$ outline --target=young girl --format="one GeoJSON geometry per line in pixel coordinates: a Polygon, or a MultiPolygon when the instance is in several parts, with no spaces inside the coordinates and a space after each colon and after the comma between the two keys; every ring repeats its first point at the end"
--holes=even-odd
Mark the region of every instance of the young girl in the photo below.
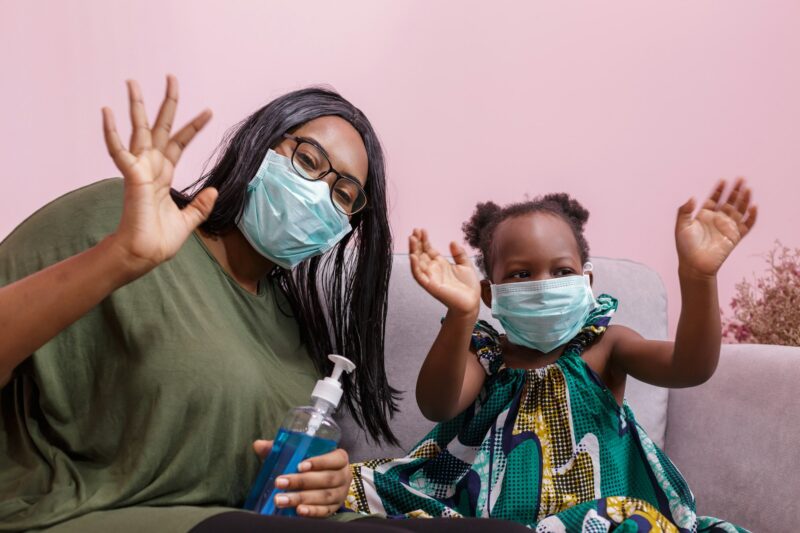
{"type": "Polygon", "coordinates": [[[479,251],[478,263],[486,277],[480,280],[463,248],[451,242],[453,265],[432,247],[424,230],[415,230],[410,238],[411,269],[417,282],[448,308],[440,331],[424,362],[417,383],[417,400],[424,416],[440,423],[403,459],[364,462],[353,466],[354,479],[346,505],[352,510],[407,516],[471,516],[501,518],[521,522],[542,531],[738,531],[736,527],[721,521],[696,516],[694,498],[681,474],[638,424],[623,398],[627,375],[661,387],[690,387],[708,381],[717,366],[721,337],[716,278],[720,266],[756,221],[756,208],[750,204],[751,190],[739,179],[723,202],[723,180],[694,217],[694,199],[679,207],[675,232],[683,306],[674,342],[646,340],[628,327],[608,324],[619,303],[610,295],[593,296],[589,248],[582,231],[590,213],[566,194],[553,194],[502,208],[491,202],[479,204],[470,221],[463,226],[467,242],[479,251]],[[485,322],[476,323],[481,299],[506,331],[502,335],[485,322]]]}

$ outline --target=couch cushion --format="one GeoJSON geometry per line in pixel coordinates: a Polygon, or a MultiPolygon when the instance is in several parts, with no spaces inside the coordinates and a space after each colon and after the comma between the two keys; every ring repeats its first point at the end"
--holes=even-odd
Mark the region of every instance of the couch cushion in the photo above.
{"type": "Polygon", "coordinates": [[[722,518],[757,532],[780,532],[797,531],[797,500],[800,495],[800,476],[793,473],[794,459],[800,439],[800,395],[796,392],[800,378],[800,347],[760,345],[723,345],[718,370],[708,382],[698,387],[670,391],[669,415],[666,451],[687,480],[696,498],[698,513],[722,518]]]}
{"type": "MultiPolygon", "coordinates": [[[[371,458],[400,456],[430,430],[433,425],[422,416],[415,401],[415,385],[418,372],[430,347],[438,332],[445,308],[416,284],[411,274],[407,255],[396,254],[390,286],[388,320],[386,335],[386,367],[390,383],[405,393],[400,404],[401,411],[394,419],[393,426],[401,444],[401,449],[389,446],[380,447],[370,442],[348,417],[342,417],[343,435],[342,446],[349,451],[353,461],[371,458]]],[[[612,323],[628,325],[649,339],[665,339],[667,331],[666,304],[665,290],[657,274],[644,265],[625,260],[594,258],[594,286],[596,295],[606,291],[620,300],[619,310],[612,323]]],[[[626,388],[626,396],[639,421],[659,446],[664,440],[668,391],[630,379],[626,388]]],[[[497,325],[488,309],[482,306],[481,317],[497,325]]]]}

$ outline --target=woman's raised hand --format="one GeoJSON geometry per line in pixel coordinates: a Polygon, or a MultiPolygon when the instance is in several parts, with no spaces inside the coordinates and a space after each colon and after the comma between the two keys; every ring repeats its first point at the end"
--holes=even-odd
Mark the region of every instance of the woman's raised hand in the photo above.
{"type": "Polygon", "coordinates": [[[450,248],[455,264],[450,262],[431,246],[427,232],[422,229],[414,229],[409,239],[409,254],[412,273],[416,281],[428,292],[452,311],[465,314],[478,313],[480,305],[481,286],[475,268],[463,248],[454,242],[450,242],[450,248]]]}
{"type": "Polygon", "coordinates": [[[692,216],[696,203],[692,198],[678,209],[675,234],[680,268],[689,273],[702,276],[711,276],[715,275],[727,257],[754,225],[757,215],[756,206],[751,204],[751,190],[746,185],[744,180],[740,178],[735,183],[727,198],[723,200],[725,181],[721,180],[696,215],[692,216]]]}
{"type": "Polygon", "coordinates": [[[154,126],[150,127],[138,82],[131,80],[127,82],[130,104],[132,131],[129,147],[124,146],[116,129],[113,113],[109,108],[103,108],[103,122],[105,139],[108,151],[124,178],[124,200],[122,217],[113,238],[124,254],[132,275],[141,275],[175,255],[194,229],[209,217],[217,197],[217,191],[212,188],[203,189],[185,209],[179,209],[170,196],[170,191],[175,167],[184,149],[211,118],[210,110],[203,111],[173,136],[172,127],[178,100],[178,87],[176,78],[170,74],[167,78],[167,89],[154,126]]]}

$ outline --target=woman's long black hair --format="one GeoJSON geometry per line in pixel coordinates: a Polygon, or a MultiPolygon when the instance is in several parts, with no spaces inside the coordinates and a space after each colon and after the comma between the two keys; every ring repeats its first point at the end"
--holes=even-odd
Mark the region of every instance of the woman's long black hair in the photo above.
{"type": "Polygon", "coordinates": [[[307,88],[283,95],[252,114],[229,133],[213,168],[183,192],[173,191],[173,199],[182,207],[198,192],[206,187],[216,187],[219,195],[211,215],[200,229],[210,234],[221,235],[234,228],[243,211],[248,183],[254,177],[268,150],[283,141],[283,135],[316,118],[327,116],[338,116],[348,121],[361,135],[368,157],[368,172],[365,188],[368,199],[367,207],[351,218],[352,231],[328,253],[304,261],[293,270],[276,267],[271,276],[289,300],[300,328],[302,338],[317,369],[322,374],[328,374],[331,368],[326,356],[331,353],[343,354],[356,364],[357,371],[344,378],[344,398],[353,418],[372,438],[397,443],[388,421],[396,411],[397,391],[388,384],[384,364],[384,340],[387,306],[388,286],[392,263],[392,242],[387,213],[384,155],[375,131],[363,113],[337,93],[325,88],[307,88]]]}

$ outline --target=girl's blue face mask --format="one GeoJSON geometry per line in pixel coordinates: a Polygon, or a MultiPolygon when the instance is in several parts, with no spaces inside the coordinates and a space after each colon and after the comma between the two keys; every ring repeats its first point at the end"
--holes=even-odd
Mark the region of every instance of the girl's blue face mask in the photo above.
{"type": "Polygon", "coordinates": [[[330,199],[330,188],[324,180],[311,181],[298,175],[292,166],[290,159],[270,149],[255,176],[248,185],[246,203],[238,226],[249,243],[262,255],[283,268],[290,269],[307,258],[324,253],[332,248],[351,230],[348,217],[337,210],[330,199]]]}
{"type": "Polygon", "coordinates": [[[581,329],[596,303],[591,289],[589,272],[593,268],[590,262],[584,265],[584,275],[580,276],[576,275],[537,281],[492,284],[492,316],[498,319],[503,327],[510,342],[548,353],[572,339],[581,329]]]}

